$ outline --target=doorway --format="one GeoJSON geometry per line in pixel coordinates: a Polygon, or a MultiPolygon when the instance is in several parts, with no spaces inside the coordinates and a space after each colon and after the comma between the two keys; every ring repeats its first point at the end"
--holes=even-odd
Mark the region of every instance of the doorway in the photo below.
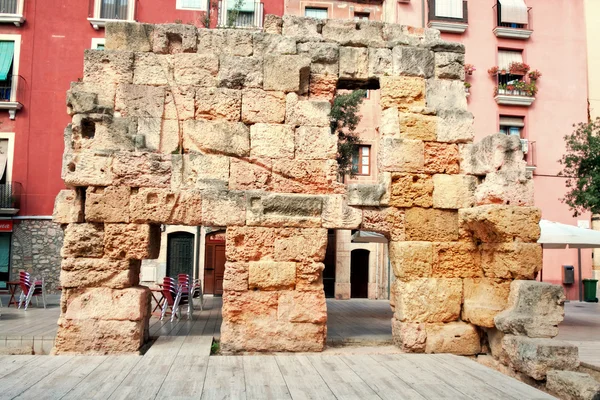
{"type": "Polygon", "coordinates": [[[368,298],[369,268],[369,257],[370,251],[361,249],[351,251],[351,260],[350,283],[351,289],[350,298],[368,298]]]}
{"type": "Polygon", "coordinates": [[[204,294],[223,295],[223,283],[225,267],[225,233],[221,231],[222,232],[216,232],[206,235],[205,246],[204,275],[204,294]]]}
{"type": "Polygon", "coordinates": [[[186,232],[174,232],[167,235],[167,276],[177,279],[178,274],[187,274],[191,277],[193,277],[193,271],[194,235],[186,232]]]}

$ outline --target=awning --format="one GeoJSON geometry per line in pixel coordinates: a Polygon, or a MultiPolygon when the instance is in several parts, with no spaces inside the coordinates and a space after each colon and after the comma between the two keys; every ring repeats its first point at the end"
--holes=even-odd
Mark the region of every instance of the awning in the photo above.
{"type": "Polygon", "coordinates": [[[7,139],[3,139],[1,140],[0,141],[0,179],[2,178],[6,170],[8,151],[8,146],[9,142],[7,139]]]}
{"type": "Polygon", "coordinates": [[[355,243],[388,243],[387,238],[383,235],[378,233],[365,231],[357,231],[351,236],[351,241],[355,243]]]}
{"type": "MultiPolygon", "coordinates": [[[[254,12],[255,10],[255,4],[256,4],[254,0],[242,0],[239,9],[236,11],[245,12],[254,12]]],[[[236,4],[239,1],[235,0],[227,0],[227,9],[230,11],[235,9],[236,4]]]]}
{"type": "Polygon", "coordinates": [[[555,249],[574,248],[600,248],[600,231],[588,229],[580,228],[576,226],[559,223],[541,219],[540,224],[541,234],[538,241],[544,248],[555,249]]]}
{"type": "Polygon", "coordinates": [[[528,10],[527,6],[523,0],[500,0],[501,12],[500,21],[505,23],[528,24],[528,10]]]}
{"type": "Polygon", "coordinates": [[[435,0],[435,16],[440,17],[452,18],[463,19],[463,0],[435,0]]]}
{"type": "Polygon", "coordinates": [[[11,68],[13,62],[14,54],[14,41],[0,41],[0,81],[4,81],[7,80],[9,72],[11,68]]]}
{"type": "Polygon", "coordinates": [[[519,127],[523,127],[525,126],[523,117],[522,117],[500,116],[499,121],[499,125],[502,126],[519,127]]]}
{"type": "Polygon", "coordinates": [[[516,51],[498,50],[498,66],[500,70],[504,69],[508,71],[511,64],[515,62],[519,63],[523,63],[522,52],[516,51]]]}

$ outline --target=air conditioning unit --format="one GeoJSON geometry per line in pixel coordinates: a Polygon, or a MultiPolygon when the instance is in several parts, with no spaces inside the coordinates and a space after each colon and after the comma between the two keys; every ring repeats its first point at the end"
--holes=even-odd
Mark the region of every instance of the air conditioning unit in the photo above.
{"type": "Polygon", "coordinates": [[[528,153],[529,145],[529,141],[526,139],[520,139],[523,154],[527,154],[528,153]]]}

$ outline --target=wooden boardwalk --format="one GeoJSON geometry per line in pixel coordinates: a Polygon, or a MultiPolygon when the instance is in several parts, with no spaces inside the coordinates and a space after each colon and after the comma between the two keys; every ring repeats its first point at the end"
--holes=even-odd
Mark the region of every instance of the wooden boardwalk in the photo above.
{"type": "Polygon", "coordinates": [[[0,357],[0,399],[248,399],[390,399],[496,399],[500,400],[549,399],[553,397],[466,358],[449,355],[414,355],[410,354],[368,355],[274,355],[208,356],[193,342],[202,337],[164,337],[143,356],[10,356],[0,357]]]}

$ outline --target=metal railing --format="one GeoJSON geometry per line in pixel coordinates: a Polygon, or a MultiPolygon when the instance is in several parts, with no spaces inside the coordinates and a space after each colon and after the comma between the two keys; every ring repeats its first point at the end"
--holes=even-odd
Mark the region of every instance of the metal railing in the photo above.
{"type": "Polygon", "coordinates": [[[17,182],[11,182],[6,184],[0,184],[0,208],[7,208],[20,209],[20,201],[21,197],[22,187],[21,183],[17,182]]]}
{"type": "Polygon", "coordinates": [[[18,76],[8,76],[7,80],[0,81],[0,102],[16,102],[23,103],[23,93],[25,89],[25,81],[22,76],[16,75],[18,76]]]}
{"type": "Polygon", "coordinates": [[[18,6],[19,0],[0,0],[0,13],[3,14],[17,14],[18,12],[18,6]]]}
{"type": "Polygon", "coordinates": [[[436,15],[436,0],[428,0],[428,15],[429,21],[445,21],[449,22],[468,23],[468,6],[467,1],[463,1],[463,18],[440,17],[436,15]]]}
{"type": "Polygon", "coordinates": [[[528,23],[526,24],[509,23],[501,21],[501,5],[497,3],[497,4],[492,7],[494,14],[494,18],[496,22],[496,27],[500,27],[518,29],[533,30],[531,14],[531,7],[528,8],[527,12],[528,23]]]}
{"type": "Polygon", "coordinates": [[[262,28],[264,16],[263,3],[254,3],[254,10],[250,12],[246,11],[228,10],[228,2],[234,2],[237,0],[222,0],[218,2],[218,13],[217,26],[220,27],[243,28],[262,28]]]}
{"type": "Polygon", "coordinates": [[[129,20],[129,7],[133,7],[136,0],[89,0],[88,18],[93,18],[119,20],[129,20]]]}

